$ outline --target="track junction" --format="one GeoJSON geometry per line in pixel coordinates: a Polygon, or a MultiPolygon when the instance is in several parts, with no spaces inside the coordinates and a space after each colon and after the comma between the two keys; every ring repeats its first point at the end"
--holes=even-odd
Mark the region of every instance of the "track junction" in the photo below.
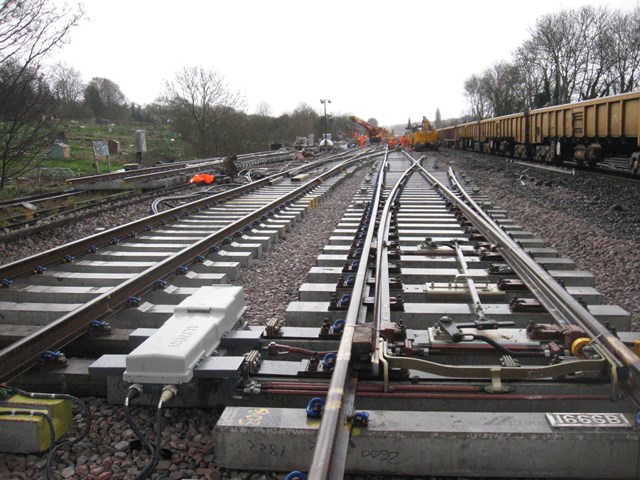
{"type": "MultiPolygon", "coordinates": [[[[7,323],[3,328],[15,341],[0,351],[1,379],[10,380],[41,360],[42,351],[65,347],[71,369],[49,370],[47,376],[82,394],[103,393],[115,404],[130,399],[151,405],[162,391],[170,399],[165,406],[227,406],[215,429],[217,464],[231,468],[308,472],[309,479],[342,478],[345,472],[422,476],[427,475],[593,478],[638,478],[639,441],[634,412],[640,402],[635,336],[627,333],[630,316],[616,306],[599,305],[591,274],[581,271],[506,217],[464,179],[432,169],[428,158],[417,160],[405,154],[380,149],[337,156],[191,203],[1,268],[0,276],[7,280],[0,305],[7,323]],[[242,289],[224,284],[281,237],[307,210],[321,205],[322,197],[354,170],[369,169],[366,179],[299,292],[299,301],[289,304],[285,319],[265,317],[264,325],[245,325],[242,289]]],[[[41,382],[33,370],[15,379],[22,386],[41,382]]]]}

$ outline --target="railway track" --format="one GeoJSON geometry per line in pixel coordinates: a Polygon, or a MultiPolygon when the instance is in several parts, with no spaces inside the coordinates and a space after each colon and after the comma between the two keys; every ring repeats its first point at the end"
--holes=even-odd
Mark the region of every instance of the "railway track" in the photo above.
{"type": "MultiPolygon", "coordinates": [[[[0,202],[2,209],[0,224],[5,233],[0,238],[0,242],[12,241],[51,228],[52,224],[61,225],[73,218],[79,219],[97,209],[118,208],[121,201],[144,201],[157,195],[155,192],[160,191],[165,195],[173,192],[173,197],[188,189],[187,182],[196,173],[210,172],[215,173],[222,169],[224,158],[215,158],[206,160],[187,162],[178,162],[150,167],[68,179],[67,184],[73,189],[40,194],[22,198],[0,202]]],[[[243,174],[242,181],[252,181],[251,172],[259,172],[261,177],[271,174],[269,170],[278,165],[285,165],[294,156],[290,150],[240,155],[234,162],[243,174]]]]}
{"type": "MultiPolygon", "coordinates": [[[[149,167],[74,178],[68,179],[67,184],[78,190],[124,189],[131,188],[158,188],[177,183],[184,183],[194,174],[215,169],[221,169],[224,159],[220,157],[200,160],[175,162],[149,167]]],[[[280,163],[292,157],[295,151],[291,150],[264,152],[236,155],[238,169],[245,169],[273,163],[280,163]]]]}
{"type": "Polygon", "coordinates": [[[190,266],[212,266],[213,274],[203,274],[202,282],[223,281],[228,270],[230,277],[240,262],[249,262],[254,250],[262,250],[262,230],[282,236],[288,219],[282,212],[292,201],[305,196],[325,179],[343,170],[349,163],[334,162],[330,174],[324,171],[327,161],[310,164],[167,211],[1,267],[0,274],[7,289],[0,304],[6,318],[14,318],[17,325],[33,325],[41,328],[0,352],[2,367],[0,378],[6,380],[37,361],[41,352],[61,347],[85,332],[93,322],[99,322],[123,305],[136,303],[139,295],[158,288],[160,283],[175,275],[188,275],[190,266]],[[289,173],[307,178],[314,167],[318,169],[317,177],[307,181],[281,183],[289,173]],[[34,298],[41,299],[45,293],[50,301],[39,304],[34,298]],[[245,231],[257,234],[257,245],[245,231]],[[221,261],[215,263],[207,260],[208,254],[221,261]],[[246,244],[243,249],[237,240],[246,244]]]}
{"type": "MultiPolygon", "coordinates": [[[[0,243],[8,243],[47,231],[57,227],[62,227],[72,224],[90,216],[94,216],[100,213],[120,210],[123,205],[140,204],[153,200],[157,196],[157,192],[150,192],[130,190],[108,194],[83,194],[66,203],[60,204],[51,204],[44,208],[39,208],[35,211],[23,212],[4,219],[3,233],[0,237],[0,243]]],[[[189,188],[182,185],[178,185],[162,189],[164,195],[173,192],[173,196],[189,188]]]]}
{"type": "MultiPolygon", "coordinates": [[[[101,342],[120,346],[98,360],[75,361],[77,373],[54,370],[48,374],[79,390],[100,388],[113,403],[122,403],[138,382],[142,393],[135,401],[148,405],[169,384],[177,387],[169,406],[228,405],[216,427],[216,463],[228,468],[308,472],[310,478],[342,478],[344,472],[398,475],[453,475],[495,477],[636,478],[638,474],[638,434],[634,426],[638,401],[637,358],[628,347],[636,340],[631,334],[613,335],[604,323],[622,333],[628,329],[629,314],[614,306],[600,305],[591,277],[515,224],[476,192],[465,196],[463,184],[450,173],[433,172],[428,160],[419,162],[398,153],[358,161],[375,161],[366,179],[299,293],[300,300],[289,304],[285,320],[266,317],[265,325],[243,326],[241,289],[211,285],[213,264],[220,258],[195,259],[215,246],[231,245],[245,236],[248,245],[269,234],[243,230],[256,224],[223,226],[219,236],[196,241],[196,254],[159,262],[162,267],[150,276],[151,265],[135,265],[131,257],[155,263],[141,254],[142,236],[191,235],[202,239],[204,213],[178,208],[181,234],[155,221],[104,235],[105,255],[116,260],[106,272],[142,270],[140,282],[124,281],[125,288],[109,286],[102,292],[59,291],[75,304],[62,318],[77,315],[84,337],[77,351],[96,349],[101,342]],[[187,329],[162,340],[163,323],[171,313],[183,324],[196,321],[204,312],[225,311],[222,319],[208,318],[207,340],[214,349],[194,363],[187,329]],[[117,333],[108,337],[89,337],[84,332],[91,320],[107,316],[117,333]],[[201,289],[184,277],[203,277],[210,272],[201,289]],[[104,302],[102,314],[96,314],[90,306],[104,302]],[[71,293],[99,295],[71,300],[71,293]],[[168,281],[169,287],[154,289],[157,280],[168,281]],[[226,325],[225,332],[212,333],[215,325],[226,325]],[[167,347],[177,348],[182,354],[171,356],[167,347]],[[188,265],[188,271],[175,275],[176,269],[188,265]]],[[[43,258],[32,259],[13,274],[18,279],[36,269],[55,286],[68,281],[64,271],[80,262],[64,262],[57,251],[50,269],[42,271],[43,258]]],[[[32,354],[44,346],[22,340],[0,352],[3,379],[10,378],[26,365],[10,367],[15,356],[28,357],[27,365],[40,360],[32,354]]],[[[293,203],[262,221],[276,221],[303,207],[293,203]]],[[[50,285],[42,285],[31,292],[41,297],[50,285]]],[[[35,383],[35,373],[21,377],[26,384],[35,383]]],[[[74,246],[84,252],[96,240],[74,246]]],[[[22,289],[17,279],[6,292],[22,289]]],[[[266,212],[276,211],[272,201],[266,212]]]]}
{"type": "Polygon", "coordinates": [[[4,209],[15,207],[25,207],[25,204],[35,204],[41,202],[59,198],[65,199],[70,197],[77,196],[80,192],[71,192],[62,190],[55,192],[32,195],[19,198],[8,199],[0,201],[0,207],[4,209]]]}
{"type": "MultiPolygon", "coordinates": [[[[496,211],[490,213],[502,223],[500,227],[476,206],[471,207],[445,189],[449,179],[441,177],[437,189],[428,193],[425,182],[434,184],[439,180],[423,170],[401,178],[398,160],[394,161],[380,187],[402,178],[390,193],[375,232],[368,231],[366,243],[376,246],[374,257],[357,272],[345,323],[331,382],[301,386],[298,381],[278,384],[279,392],[327,399],[319,428],[294,409],[269,408],[269,404],[226,409],[217,426],[219,463],[235,467],[243,463],[259,470],[275,468],[276,459],[249,445],[265,445],[287,450],[292,461],[277,459],[293,470],[309,461],[309,478],[341,478],[343,471],[375,474],[601,478],[635,476],[634,457],[626,474],[619,464],[612,472],[605,457],[575,458],[568,452],[578,436],[587,444],[590,430],[595,440],[602,431],[595,423],[606,417],[624,423],[629,434],[633,427],[633,400],[637,401],[637,386],[626,385],[626,402],[608,374],[621,366],[629,381],[638,359],[601,325],[610,312],[596,305],[583,307],[574,299],[586,290],[584,272],[571,272],[565,259],[560,259],[496,211]],[[523,440],[522,449],[505,458],[499,454],[509,447],[515,435],[523,440]],[[466,232],[455,215],[467,217],[471,230],[466,232]],[[390,280],[398,262],[403,266],[398,280],[390,280]],[[541,332],[563,332],[553,340],[541,332]],[[559,345],[562,361],[551,353],[559,345]],[[532,253],[546,268],[531,260],[532,253]],[[244,441],[249,450],[237,451],[244,441]],[[584,421],[583,427],[564,429],[584,421]],[[617,401],[614,415],[610,402],[617,401]],[[396,199],[393,190],[403,191],[396,199]],[[296,432],[294,441],[286,438],[296,432]],[[557,284],[561,279],[567,290],[557,284]]],[[[330,309],[329,323],[338,321],[329,306],[299,305],[289,307],[288,326],[298,311],[330,309]]],[[[336,286],[303,286],[301,292],[329,290],[336,286]]],[[[340,286],[340,266],[334,270],[336,285],[340,286]]],[[[265,393],[273,392],[264,381],[265,393]]]]}

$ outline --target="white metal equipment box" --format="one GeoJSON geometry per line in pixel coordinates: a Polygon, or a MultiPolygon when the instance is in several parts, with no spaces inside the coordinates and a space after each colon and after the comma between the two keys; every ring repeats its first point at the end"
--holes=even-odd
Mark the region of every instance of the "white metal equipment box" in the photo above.
{"type": "Polygon", "coordinates": [[[190,381],[193,376],[193,369],[203,357],[210,356],[218,346],[223,335],[234,328],[246,310],[242,286],[205,286],[175,307],[173,316],[167,320],[161,328],[134,350],[126,358],[126,369],[123,375],[124,382],[132,382],[162,384],[182,384],[190,381]]]}

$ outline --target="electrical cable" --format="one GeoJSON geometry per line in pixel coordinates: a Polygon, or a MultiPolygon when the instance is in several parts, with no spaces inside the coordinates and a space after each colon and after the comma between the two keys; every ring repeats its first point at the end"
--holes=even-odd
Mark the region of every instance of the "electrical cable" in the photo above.
{"type": "Polygon", "coordinates": [[[292,354],[299,354],[307,356],[324,356],[330,353],[336,353],[336,350],[328,351],[316,351],[299,347],[292,346],[272,343],[267,347],[269,355],[275,356],[276,355],[282,356],[292,354]]]}
{"type": "Polygon", "coordinates": [[[469,340],[478,340],[483,341],[494,347],[497,350],[506,355],[509,355],[513,357],[535,357],[542,356],[545,354],[543,352],[535,351],[524,351],[520,352],[509,349],[497,342],[487,336],[474,334],[472,335],[465,335],[465,342],[467,337],[469,337],[469,340]]]}
{"type": "Polygon", "coordinates": [[[152,458],[153,462],[152,463],[152,467],[149,473],[153,472],[156,468],[160,460],[160,456],[161,450],[160,446],[161,440],[161,418],[162,400],[160,400],[156,412],[156,448],[154,454],[152,458]]]}
{"type": "Polygon", "coordinates": [[[141,472],[136,476],[134,480],[141,480],[151,475],[156,468],[160,460],[161,450],[161,430],[162,406],[177,394],[177,388],[172,385],[168,385],[163,388],[156,412],[156,418],[155,445],[148,442],[142,433],[134,423],[129,410],[129,401],[142,393],[142,386],[139,384],[134,384],[130,386],[125,399],[125,417],[130,426],[147,451],[150,453],[150,459],[141,472]]]}
{"type": "Polygon", "coordinates": [[[148,441],[134,422],[131,413],[129,403],[132,400],[142,393],[142,386],[138,384],[134,384],[130,386],[125,399],[124,410],[125,418],[127,422],[136,436],[141,442],[145,449],[151,457],[145,466],[133,480],[142,480],[155,469],[154,460],[155,452],[159,449],[148,441]]]}

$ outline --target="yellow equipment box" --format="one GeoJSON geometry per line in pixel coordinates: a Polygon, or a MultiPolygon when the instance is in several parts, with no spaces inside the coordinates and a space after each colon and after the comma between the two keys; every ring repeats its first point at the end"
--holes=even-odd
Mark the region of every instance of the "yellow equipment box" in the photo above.
{"type": "Polygon", "coordinates": [[[37,399],[17,394],[0,402],[0,452],[11,453],[36,453],[45,451],[50,448],[50,430],[48,422],[44,417],[30,413],[32,411],[40,412],[49,415],[53,421],[55,436],[56,441],[68,431],[72,423],[72,404],[70,400],[62,399],[37,399]]]}

